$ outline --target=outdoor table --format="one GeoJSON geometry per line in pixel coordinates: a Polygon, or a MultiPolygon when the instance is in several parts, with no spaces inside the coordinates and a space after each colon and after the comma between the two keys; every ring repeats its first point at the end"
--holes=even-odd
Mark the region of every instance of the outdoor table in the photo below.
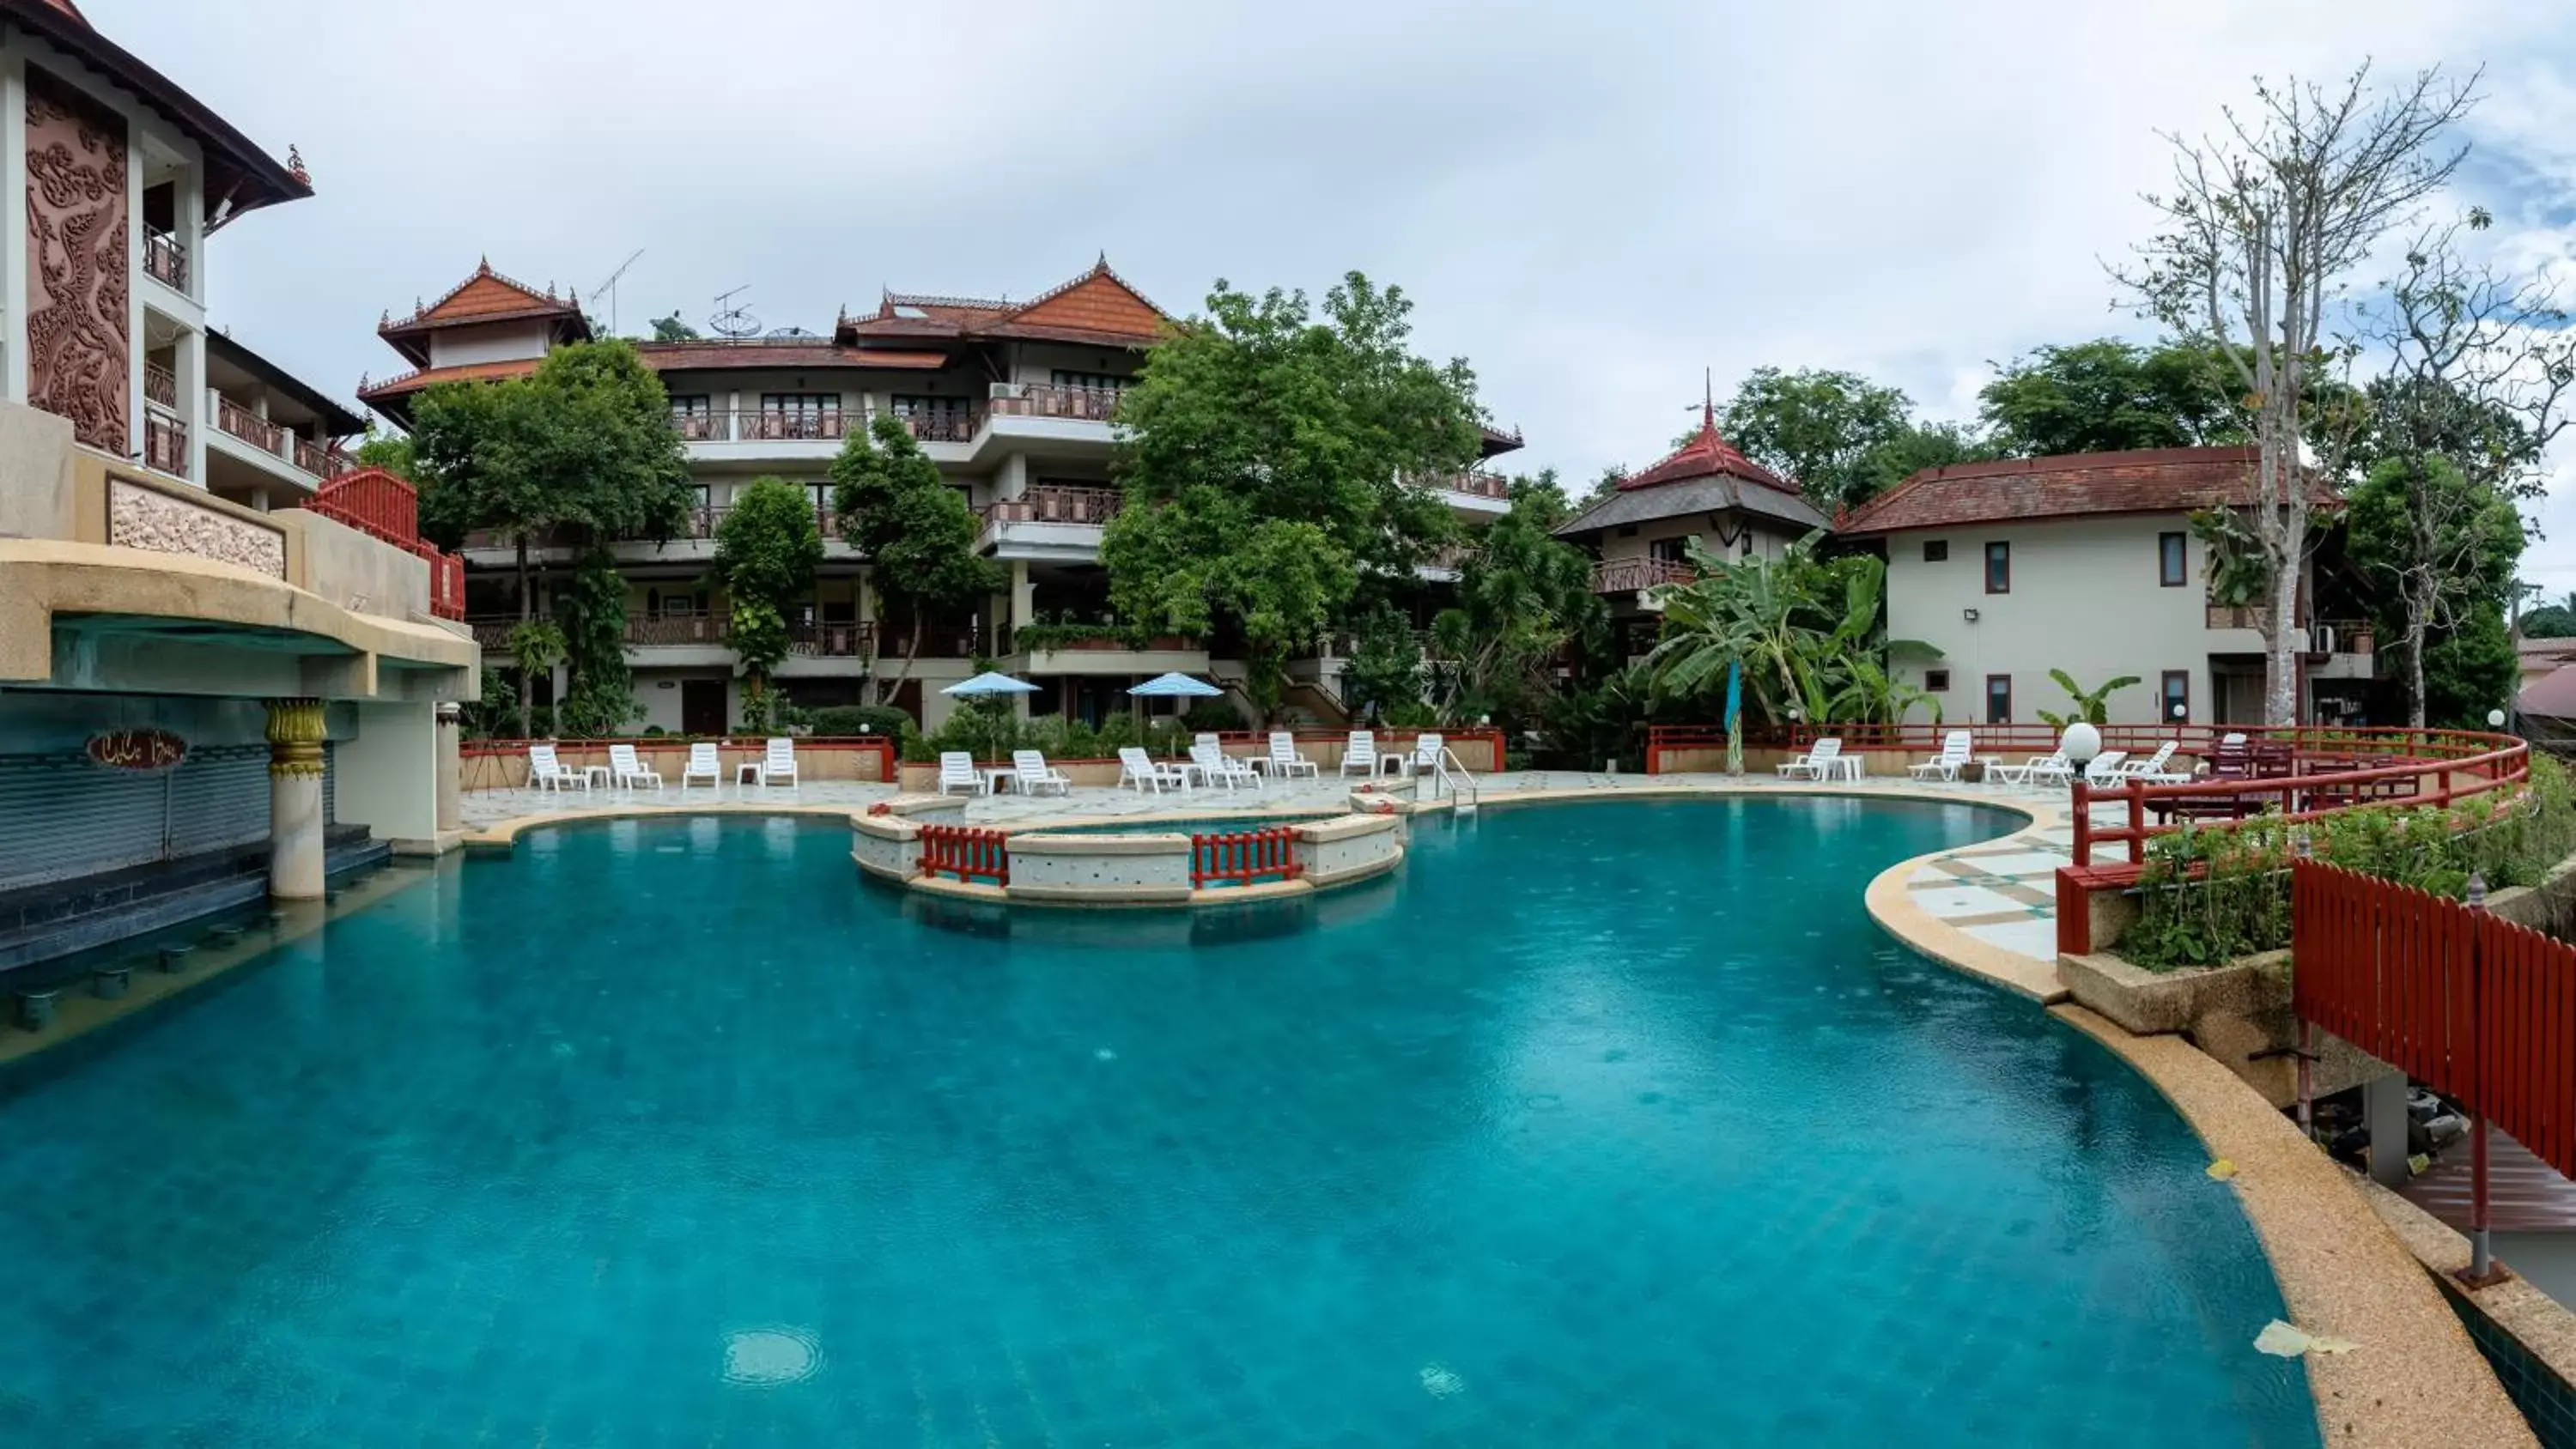
{"type": "Polygon", "coordinates": [[[1854,753],[1837,755],[1832,763],[1836,777],[1856,782],[1866,777],[1866,756],[1854,753]]]}
{"type": "Polygon", "coordinates": [[[1016,789],[1019,784],[1016,768],[1010,767],[988,767],[980,772],[988,795],[999,793],[1003,782],[1011,781],[1016,789]]]}
{"type": "Polygon", "coordinates": [[[1979,768],[1979,779],[1981,784],[1993,785],[2001,783],[1997,770],[2003,762],[1998,756],[1976,756],[1973,761],[1979,768]]]}
{"type": "Polygon", "coordinates": [[[614,773],[610,766],[602,764],[592,764],[580,768],[587,789],[613,784],[614,773]]]}
{"type": "Polygon", "coordinates": [[[748,760],[737,763],[735,775],[735,782],[738,788],[747,782],[757,788],[766,788],[766,766],[762,761],[748,760]]]}

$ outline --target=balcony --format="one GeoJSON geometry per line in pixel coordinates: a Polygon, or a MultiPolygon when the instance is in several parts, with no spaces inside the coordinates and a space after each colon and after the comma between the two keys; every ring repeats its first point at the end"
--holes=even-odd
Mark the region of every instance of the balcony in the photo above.
{"type": "Polygon", "coordinates": [[[1509,510],[1509,483],[1507,479],[1487,473],[1468,471],[1449,475],[1411,479],[1414,486],[1445,495],[1452,507],[1460,512],[1481,516],[1494,516],[1509,510]]]}
{"type": "Polygon", "coordinates": [[[167,369],[147,363],[143,369],[145,399],[149,403],[175,411],[177,407],[178,389],[175,375],[167,369]]]}
{"type": "Polygon", "coordinates": [[[188,478],[189,444],[187,425],[179,419],[147,410],[144,420],[144,465],[150,469],[177,478],[188,478]]]}
{"type": "Polygon", "coordinates": [[[1078,387],[1043,384],[1021,384],[1016,396],[992,398],[989,406],[993,416],[1055,418],[1104,423],[1112,422],[1123,394],[1123,389],[1078,387]]]}
{"type": "Polygon", "coordinates": [[[190,260],[187,248],[173,234],[146,227],[142,261],[145,273],[184,296],[189,290],[190,260]]]}
{"type": "Polygon", "coordinates": [[[1118,513],[1124,497],[1117,489],[1049,484],[1032,486],[1019,497],[994,501],[977,510],[982,520],[977,546],[1007,560],[1074,562],[1092,562],[1097,556],[1105,524],[1118,513]]]}
{"type": "Polygon", "coordinates": [[[875,653],[875,625],[871,622],[806,622],[790,624],[788,632],[791,656],[806,658],[873,658],[875,653]]]}
{"type": "Polygon", "coordinates": [[[725,646],[729,638],[729,616],[719,613],[699,615],[646,618],[629,617],[625,624],[624,641],[629,648],[645,647],[725,646]]]}
{"type": "Polygon", "coordinates": [[[1668,585],[1691,583],[1697,575],[1687,562],[1642,556],[1631,556],[1595,562],[1593,569],[1593,591],[1597,594],[1611,595],[1643,592],[1668,585]]]}
{"type": "Polygon", "coordinates": [[[288,451],[286,439],[290,436],[285,429],[262,418],[228,398],[217,396],[216,423],[220,431],[269,453],[284,457],[288,451]]]}
{"type": "MultiPolygon", "coordinates": [[[[799,412],[780,410],[742,409],[730,410],[674,412],[671,421],[685,443],[839,443],[854,433],[863,432],[877,414],[856,409],[799,412]]],[[[898,414],[916,439],[924,442],[971,442],[984,423],[984,414],[963,410],[954,412],[898,414]]]]}

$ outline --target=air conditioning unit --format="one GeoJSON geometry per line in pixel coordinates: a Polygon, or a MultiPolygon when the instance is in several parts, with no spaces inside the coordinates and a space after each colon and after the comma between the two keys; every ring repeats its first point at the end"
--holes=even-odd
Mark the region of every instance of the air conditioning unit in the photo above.
{"type": "Polygon", "coordinates": [[[1008,382],[995,382],[988,385],[988,400],[1006,400],[1017,399],[1023,395],[1021,385],[1008,382]]]}

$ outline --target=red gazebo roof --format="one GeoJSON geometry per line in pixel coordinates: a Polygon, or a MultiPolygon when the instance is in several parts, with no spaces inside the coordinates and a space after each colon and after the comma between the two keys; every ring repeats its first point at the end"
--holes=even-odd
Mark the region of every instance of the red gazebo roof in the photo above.
{"type": "Polygon", "coordinates": [[[1795,494],[1798,488],[1755,463],[1722,438],[1716,427],[1712,403],[1704,404],[1702,428],[1675,451],[1643,471],[1622,480],[1616,486],[1623,491],[1645,489],[1705,477],[1730,476],[1795,494]]]}

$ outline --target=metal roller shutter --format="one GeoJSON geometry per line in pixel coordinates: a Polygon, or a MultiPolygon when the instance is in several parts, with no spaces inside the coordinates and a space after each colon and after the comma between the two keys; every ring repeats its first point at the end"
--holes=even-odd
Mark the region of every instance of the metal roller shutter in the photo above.
{"type": "Polygon", "coordinates": [[[322,799],[323,821],[326,828],[336,825],[336,745],[326,740],[323,745],[324,766],[322,799]]]}
{"type": "Polygon", "coordinates": [[[146,774],[98,768],[82,754],[0,756],[0,890],[69,878],[265,839],[270,824],[266,745],[199,748],[172,771],[146,774]]]}
{"type": "Polygon", "coordinates": [[[270,822],[270,796],[267,766],[270,751],[263,746],[212,747],[196,750],[169,776],[170,796],[169,849],[176,856],[267,839],[270,822]]]}

